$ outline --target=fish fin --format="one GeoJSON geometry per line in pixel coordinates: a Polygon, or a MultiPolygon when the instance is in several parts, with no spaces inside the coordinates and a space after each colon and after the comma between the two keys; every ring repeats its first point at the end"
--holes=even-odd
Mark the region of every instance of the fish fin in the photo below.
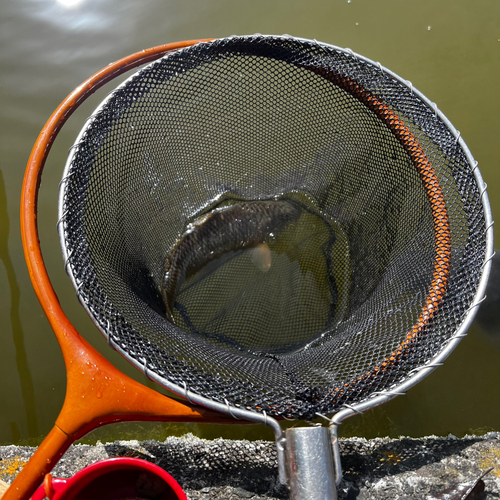
{"type": "Polygon", "coordinates": [[[207,221],[212,215],[213,214],[209,213],[201,216],[192,222],[188,227],[190,226],[192,227],[201,225],[207,221]]]}
{"type": "Polygon", "coordinates": [[[250,258],[253,263],[263,272],[267,272],[270,268],[272,262],[271,251],[267,243],[263,242],[255,246],[250,249],[250,258]]]}

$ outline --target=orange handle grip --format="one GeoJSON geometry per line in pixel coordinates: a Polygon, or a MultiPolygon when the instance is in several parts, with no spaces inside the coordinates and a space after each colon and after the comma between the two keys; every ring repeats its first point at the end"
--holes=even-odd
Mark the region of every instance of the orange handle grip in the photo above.
{"type": "Polygon", "coordinates": [[[74,440],[66,434],[56,425],[46,437],[29,461],[24,467],[4,494],[1,500],[25,500],[31,497],[41,483],[45,475],[50,472],[59,459],[73,442],[74,440]]]}

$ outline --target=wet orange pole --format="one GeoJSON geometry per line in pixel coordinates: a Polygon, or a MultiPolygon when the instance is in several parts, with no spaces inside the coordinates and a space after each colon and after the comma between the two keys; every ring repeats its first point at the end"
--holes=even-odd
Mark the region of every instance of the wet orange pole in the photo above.
{"type": "Polygon", "coordinates": [[[110,80],[133,68],[156,59],[165,54],[207,40],[196,40],[164,45],[133,54],[110,65],[94,75],[72,92],[55,111],[42,130],[35,144],[28,162],[23,185],[21,200],[21,226],[24,252],[29,272],[35,291],[53,329],[62,351],[67,371],[67,386],[65,402],[54,427],[4,495],[2,500],[27,500],[41,483],[45,474],[49,473],[62,455],[72,443],[93,429],[109,423],[134,420],[200,422],[235,422],[232,418],[185,403],[170,399],[129,378],[118,370],[80,336],[62,310],[44,264],[38,237],[37,222],[37,200],[42,171],[47,157],[58,132],[72,113],[85,99],[110,80]]]}

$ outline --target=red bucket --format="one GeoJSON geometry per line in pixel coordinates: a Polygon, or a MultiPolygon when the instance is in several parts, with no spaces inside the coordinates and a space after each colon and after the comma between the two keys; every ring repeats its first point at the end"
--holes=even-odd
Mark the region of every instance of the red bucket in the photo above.
{"type": "Polygon", "coordinates": [[[187,500],[187,497],[177,482],[165,471],[159,467],[147,461],[135,458],[122,457],[103,460],[88,466],[81,470],[69,479],[51,478],[49,475],[33,496],[31,500],[43,500],[47,497],[51,500],[179,500],[187,500]]]}

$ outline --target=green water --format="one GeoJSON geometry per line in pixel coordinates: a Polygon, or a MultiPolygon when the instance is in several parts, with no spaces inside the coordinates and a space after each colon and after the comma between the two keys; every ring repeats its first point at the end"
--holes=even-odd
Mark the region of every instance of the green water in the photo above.
{"type": "MultiPolygon", "coordinates": [[[[256,33],[286,34],[319,40],[350,49],[381,63],[406,79],[438,105],[462,135],[477,160],[488,187],[494,218],[499,219],[500,158],[500,104],[496,92],[500,75],[500,2],[496,0],[453,0],[433,1],[381,0],[251,1],[196,0],[182,1],[85,0],[70,9],[54,0],[2,0],[0,7],[0,257],[0,312],[2,360],[0,364],[0,444],[37,443],[50,430],[63,402],[65,390],[65,369],[58,345],[32,289],[23,257],[19,224],[19,200],[24,169],[33,144],[48,117],[69,92],[108,63],[141,49],[179,40],[256,33]]],[[[404,396],[343,424],[341,436],[456,434],[500,429],[500,321],[488,334],[476,324],[444,365],[404,396]]],[[[39,198],[39,219],[42,248],[50,276],[66,313],[85,338],[127,375],[146,383],[145,378],[108,347],[77,301],[71,285],[64,272],[56,229],[57,211],[57,187],[68,150],[86,118],[116,82],[97,93],[64,126],[49,156],[39,198]]],[[[188,430],[205,437],[273,437],[262,426],[229,426],[146,424],[112,425],[92,433],[86,441],[133,438],[162,438],[188,430]]]]}

